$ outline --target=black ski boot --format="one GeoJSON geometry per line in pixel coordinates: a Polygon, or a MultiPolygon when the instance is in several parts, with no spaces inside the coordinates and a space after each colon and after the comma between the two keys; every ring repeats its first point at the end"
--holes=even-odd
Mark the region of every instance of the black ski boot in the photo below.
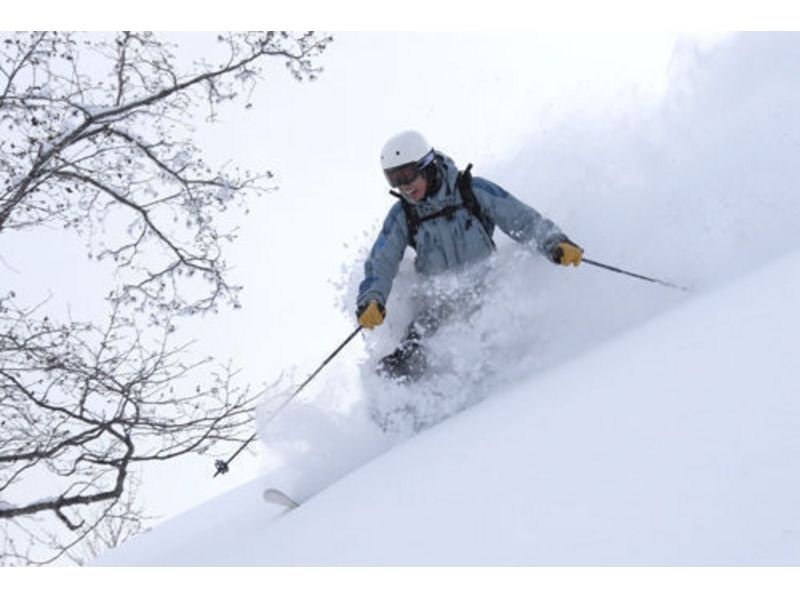
{"type": "Polygon", "coordinates": [[[398,347],[395,351],[381,359],[377,372],[383,376],[406,384],[418,381],[427,370],[428,365],[426,355],[419,339],[409,338],[398,347]]]}

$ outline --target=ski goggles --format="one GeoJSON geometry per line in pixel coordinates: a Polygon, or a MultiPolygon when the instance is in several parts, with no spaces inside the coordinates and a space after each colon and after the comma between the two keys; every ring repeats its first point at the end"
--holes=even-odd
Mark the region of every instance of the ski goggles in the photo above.
{"type": "Polygon", "coordinates": [[[434,159],[434,154],[432,151],[417,162],[409,163],[396,167],[384,170],[384,173],[391,187],[395,188],[413,183],[417,177],[421,175],[424,168],[428,166],[434,159]]]}

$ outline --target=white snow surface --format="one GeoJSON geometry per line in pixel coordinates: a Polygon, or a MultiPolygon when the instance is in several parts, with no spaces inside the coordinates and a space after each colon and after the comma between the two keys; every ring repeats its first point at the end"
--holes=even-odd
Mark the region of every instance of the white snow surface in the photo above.
{"type": "MultiPolygon", "coordinates": [[[[443,328],[429,344],[436,376],[411,389],[383,382],[372,373],[378,358],[395,346],[411,316],[410,306],[419,291],[447,295],[476,273],[446,276],[433,289],[416,287],[407,255],[389,302],[387,324],[350,345],[301,396],[275,416],[290,389],[265,398],[258,425],[262,446],[264,476],[161,525],[98,559],[100,565],[800,565],[800,452],[797,349],[800,253],[798,249],[800,171],[793,162],[800,140],[799,83],[789,76],[800,50],[800,35],[736,35],[710,50],[678,47],[670,87],[659,106],[633,110],[626,104],[601,116],[576,114],[537,133],[515,156],[481,174],[497,181],[553,219],[596,260],[694,287],[688,294],[583,265],[576,270],[556,267],[510,242],[502,241],[487,277],[492,284],[480,310],[443,328]],[[303,503],[292,511],[262,501],[262,492],[274,485],[303,503]]],[[[342,311],[351,312],[361,265],[357,259],[339,281],[342,311]]]]}
{"type": "Polygon", "coordinates": [[[267,480],[256,480],[171,521],[100,559],[100,564],[121,565],[800,565],[800,487],[795,466],[800,458],[800,404],[798,400],[796,318],[786,310],[800,301],[800,279],[786,274],[800,269],[800,253],[795,253],[724,288],[704,294],[571,361],[534,376],[413,437],[344,477],[290,513],[261,501],[267,480]]]}

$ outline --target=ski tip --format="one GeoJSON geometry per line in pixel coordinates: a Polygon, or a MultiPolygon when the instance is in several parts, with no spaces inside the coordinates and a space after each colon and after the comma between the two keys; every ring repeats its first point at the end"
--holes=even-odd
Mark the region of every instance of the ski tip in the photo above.
{"type": "Polygon", "coordinates": [[[300,504],[283,492],[275,488],[267,488],[263,494],[263,499],[269,503],[285,507],[289,509],[296,509],[300,504]]]}

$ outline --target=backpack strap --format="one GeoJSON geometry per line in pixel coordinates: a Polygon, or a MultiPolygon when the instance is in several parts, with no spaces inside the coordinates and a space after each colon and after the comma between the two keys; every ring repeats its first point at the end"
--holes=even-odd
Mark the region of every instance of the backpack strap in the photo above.
{"type": "Polygon", "coordinates": [[[484,212],[473,191],[472,187],[471,162],[463,172],[459,172],[456,181],[456,186],[460,193],[463,204],[459,205],[448,206],[439,211],[421,218],[417,214],[416,210],[405,200],[401,194],[393,190],[389,193],[399,199],[405,213],[408,231],[408,244],[416,250],[416,236],[421,223],[431,219],[443,217],[452,218],[453,214],[461,209],[467,209],[482,225],[494,249],[497,247],[492,237],[493,227],[491,221],[484,212]]]}
{"type": "Polygon", "coordinates": [[[492,248],[496,250],[496,245],[493,239],[493,224],[482,208],[476,197],[472,188],[472,178],[471,171],[472,165],[470,162],[463,172],[459,173],[456,183],[461,195],[464,205],[471,214],[480,222],[492,244],[492,248]]]}
{"type": "Polygon", "coordinates": [[[408,231],[408,244],[416,250],[416,235],[419,228],[420,220],[412,206],[406,201],[401,194],[391,189],[390,194],[398,198],[405,214],[408,231]]]}

